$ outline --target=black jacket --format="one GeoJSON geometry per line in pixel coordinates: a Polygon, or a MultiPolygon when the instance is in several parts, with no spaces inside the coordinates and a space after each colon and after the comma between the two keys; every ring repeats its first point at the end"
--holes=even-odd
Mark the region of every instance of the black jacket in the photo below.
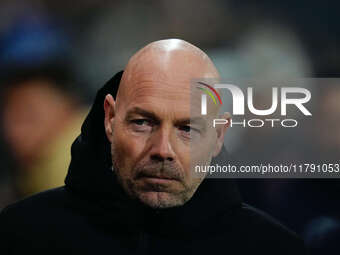
{"type": "MultiPolygon", "coordinates": [[[[3,210],[0,217],[0,254],[7,254],[163,254],[304,254],[303,242],[293,233],[265,214],[241,202],[238,190],[234,182],[229,179],[208,179],[204,180],[190,201],[181,207],[157,210],[148,208],[129,199],[117,183],[114,175],[110,169],[111,163],[109,144],[105,136],[103,121],[104,117],[103,104],[104,98],[107,93],[115,95],[122,73],[116,75],[98,92],[93,106],[82,127],[81,134],[74,142],[71,150],[72,158],[65,182],[65,186],[40,193],[11,205],[3,210]]],[[[213,160],[219,161],[219,156],[213,160]]],[[[223,149],[222,154],[227,152],[223,149]]]]}

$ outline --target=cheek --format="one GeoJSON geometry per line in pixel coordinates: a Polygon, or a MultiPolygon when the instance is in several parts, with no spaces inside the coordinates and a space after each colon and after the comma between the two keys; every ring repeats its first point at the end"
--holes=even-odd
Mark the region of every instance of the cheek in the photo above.
{"type": "Polygon", "coordinates": [[[217,141],[214,136],[210,136],[203,139],[201,140],[199,145],[191,146],[191,150],[190,152],[191,158],[191,162],[190,160],[191,167],[194,167],[198,165],[205,165],[210,164],[214,150],[216,146],[217,141]]]}
{"type": "Polygon", "coordinates": [[[133,167],[138,161],[142,154],[144,147],[145,143],[143,139],[139,137],[136,137],[130,134],[127,129],[122,126],[114,126],[113,139],[112,143],[114,156],[116,162],[120,168],[129,169],[133,168],[133,167]]]}
{"type": "Polygon", "coordinates": [[[213,132],[207,134],[204,138],[190,141],[185,143],[181,138],[176,139],[175,145],[174,147],[177,158],[188,180],[194,176],[194,167],[198,165],[205,165],[210,163],[216,142],[216,138],[213,132]]]}
{"type": "Polygon", "coordinates": [[[184,145],[183,144],[180,146],[176,146],[175,152],[176,154],[178,163],[180,164],[186,176],[190,175],[190,166],[192,159],[191,150],[190,146],[184,145]]]}

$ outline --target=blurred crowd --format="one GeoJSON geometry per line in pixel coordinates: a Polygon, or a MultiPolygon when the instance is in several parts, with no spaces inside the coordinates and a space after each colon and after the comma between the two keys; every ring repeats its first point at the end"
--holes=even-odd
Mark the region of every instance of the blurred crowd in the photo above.
{"type": "MultiPolygon", "coordinates": [[[[70,159],[70,146],[80,131],[80,127],[96,91],[116,72],[123,69],[131,55],[138,49],[152,41],[168,38],[181,38],[196,45],[208,53],[225,79],[246,78],[281,80],[304,77],[329,78],[322,83],[308,85],[314,98],[310,104],[314,117],[300,120],[299,127],[292,131],[279,128],[235,128],[228,133],[225,143],[227,148],[237,159],[249,164],[256,162],[327,162],[340,163],[340,99],[339,72],[340,64],[340,21],[337,16],[340,4],[333,1],[259,1],[213,0],[209,1],[151,0],[146,1],[34,0],[27,1],[13,0],[1,0],[0,5],[0,155],[1,159],[0,178],[0,209],[12,202],[39,191],[63,185],[70,159]]],[[[240,179],[239,185],[245,201],[269,213],[302,236],[314,254],[327,254],[335,249],[335,243],[340,240],[340,206],[338,202],[340,191],[340,179],[240,179]]],[[[269,106],[265,96],[269,88],[258,86],[255,101],[259,107],[269,106]]]]}

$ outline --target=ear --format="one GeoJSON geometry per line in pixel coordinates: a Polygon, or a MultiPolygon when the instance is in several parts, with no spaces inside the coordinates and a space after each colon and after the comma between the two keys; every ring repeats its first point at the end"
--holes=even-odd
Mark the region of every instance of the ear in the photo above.
{"type": "Polygon", "coordinates": [[[224,143],[224,137],[226,132],[230,125],[231,115],[227,112],[221,116],[221,119],[223,119],[227,120],[225,124],[216,126],[217,138],[216,144],[214,148],[213,157],[215,157],[219,154],[224,143]]]}
{"type": "Polygon", "coordinates": [[[106,135],[109,141],[112,143],[113,131],[113,123],[115,115],[115,102],[111,94],[107,94],[104,101],[104,108],[105,114],[104,123],[106,135]]]}

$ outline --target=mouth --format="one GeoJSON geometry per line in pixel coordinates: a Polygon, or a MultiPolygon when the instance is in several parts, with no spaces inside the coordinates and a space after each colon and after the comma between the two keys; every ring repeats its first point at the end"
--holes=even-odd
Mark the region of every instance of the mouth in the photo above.
{"type": "Polygon", "coordinates": [[[152,185],[163,185],[164,188],[164,185],[169,185],[175,181],[174,179],[166,179],[150,177],[145,177],[141,179],[143,180],[143,181],[152,185]]]}
{"type": "Polygon", "coordinates": [[[172,177],[161,175],[154,175],[142,174],[143,175],[139,176],[139,179],[149,182],[156,183],[170,183],[168,182],[178,181],[178,179],[172,177]]]}

